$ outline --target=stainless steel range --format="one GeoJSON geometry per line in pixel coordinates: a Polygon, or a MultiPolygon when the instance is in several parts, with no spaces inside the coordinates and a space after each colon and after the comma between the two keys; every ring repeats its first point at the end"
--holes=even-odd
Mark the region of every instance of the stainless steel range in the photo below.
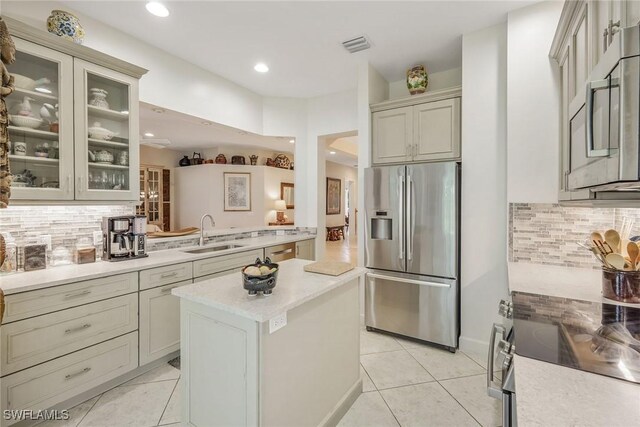
{"type": "Polygon", "coordinates": [[[367,168],[365,173],[366,243],[366,267],[373,270],[367,274],[365,293],[365,323],[367,328],[381,330],[438,344],[454,352],[458,345],[459,330],[459,212],[460,164],[455,162],[402,165],[367,168]]]}

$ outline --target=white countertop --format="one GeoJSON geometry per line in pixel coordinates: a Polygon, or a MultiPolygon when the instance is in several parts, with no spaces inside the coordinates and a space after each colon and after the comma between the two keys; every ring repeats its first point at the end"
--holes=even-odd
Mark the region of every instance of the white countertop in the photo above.
{"type": "Polygon", "coordinates": [[[516,411],[519,426],[614,426],[640,426],[640,385],[625,381],[515,355],[516,411]]]}
{"type": "Polygon", "coordinates": [[[638,304],[629,304],[606,299],[602,295],[602,272],[598,269],[593,269],[546,265],[517,262],[509,262],[508,267],[509,292],[519,292],[594,302],[599,302],[627,306],[638,306],[638,304]]]}
{"type": "Polygon", "coordinates": [[[197,248],[197,247],[173,249],[151,252],[148,257],[115,262],[100,261],[88,264],[74,264],[65,266],[53,267],[41,270],[4,275],[0,275],[0,287],[6,295],[75,282],[158,267],[203,259],[265,247],[315,238],[315,235],[300,235],[266,236],[212,243],[206,246],[213,246],[231,243],[243,246],[223,251],[198,254],[190,254],[183,251],[197,248]]]}
{"type": "Polygon", "coordinates": [[[240,272],[173,289],[172,294],[190,301],[196,302],[259,322],[264,322],[270,319],[364,275],[365,269],[357,267],[339,276],[331,276],[305,272],[302,267],[313,262],[299,259],[292,259],[280,263],[276,287],[271,295],[267,296],[261,295],[249,296],[242,283],[242,276],[240,272]]]}

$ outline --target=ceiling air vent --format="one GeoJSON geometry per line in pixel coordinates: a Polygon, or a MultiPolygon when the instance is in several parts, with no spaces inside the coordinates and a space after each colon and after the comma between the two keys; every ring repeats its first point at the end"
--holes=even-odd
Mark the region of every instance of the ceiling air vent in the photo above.
{"type": "Polygon", "coordinates": [[[342,42],[342,44],[345,48],[345,49],[351,53],[353,53],[368,49],[372,46],[369,41],[365,36],[360,36],[355,38],[342,42]]]}

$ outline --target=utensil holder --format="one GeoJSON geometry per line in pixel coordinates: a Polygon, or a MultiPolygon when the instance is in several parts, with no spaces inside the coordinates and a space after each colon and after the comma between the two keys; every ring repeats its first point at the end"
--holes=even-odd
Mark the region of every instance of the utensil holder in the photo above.
{"type": "Polygon", "coordinates": [[[602,293],[605,298],[621,302],[630,303],[640,303],[640,271],[623,271],[611,269],[603,267],[602,272],[602,293]]]}

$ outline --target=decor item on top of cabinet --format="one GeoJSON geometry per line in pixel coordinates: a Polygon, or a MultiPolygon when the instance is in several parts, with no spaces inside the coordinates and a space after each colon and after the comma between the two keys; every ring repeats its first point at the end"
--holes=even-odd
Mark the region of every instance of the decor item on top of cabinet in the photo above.
{"type": "Polygon", "coordinates": [[[8,112],[6,103],[4,98],[12,94],[14,90],[14,77],[7,71],[6,64],[12,64],[15,60],[16,48],[5,22],[0,16],[0,122],[0,209],[8,206],[11,193],[12,176],[10,168],[9,158],[8,112]]]}
{"type": "Polygon", "coordinates": [[[295,209],[294,202],[294,183],[280,183],[280,199],[284,200],[286,204],[286,209],[295,209]]]}
{"type": "Polygon", "coordinates": [[[237,156],[232,156],[232,158],[231,163],[234,165],[245,165],[245,157],[243,156],[235,155],[237,156]]]}
{"type": "Polygon", "coordinates": [[[92,127],[88,127],[88,134],[90,138],[107,141],[112,139],[117,133],[103,127],[100,122],[94,122],[92,127]]]}
{"type": "Polygon", "coordinates": [[[108,94],[106,90],[99,88],[91,88],[89,90],[91,98],[89,100],[89,105],[99,108],[104,109],[109,109],[109,104],[106,98],[108,94]]]}
{"type": "Polygon", "coordinates": [[[83,27],[81,26],[78,18],[71,13],[60,10],[52,10],[50,15],[47,20],[47,31],[77,44],[82,44],[85,34],[83,27]]]}
{"type": "Polygon", "coordinates": [[[250,157],[249,155],[250,163],[250,164],[254,166],[257,165],[258,156],[256,155],[251,155],[250,157]]]}
{"type": "Polygon", "coordinates": [[[216,164],[227,164],[227,160],[225,156],[222,154],[220,154],[216,156],[215,161],[216,164]]]}
{"type": "Polygon", "coordinates": [[[426,69],[423,65],[417,65],[408,70],[407,71],[407,87],[411,95],[414,95],[423,93],[427,90],[428,84],[428,77],[426,69]]]}
{"type": "Polygon", "coordinates": [[[184,155],[182,159],[179,162],[179,166],[183,167],[188,166],[191,164],[191,163],[188,156],[186,155],[184,155]]]}
{"type": "Polygon", "coordinates": [[[275,167],[275,161],[273,159],[269,158],[267,158],[266,162],[266,166],[275,167]]]}
{"type": "Polygon", "coordinates": [[[200,153],[194,152],[191,159],[191,164],[194,165],[199,165],[203,164],[204,161],[200,153]]]}
{"type": "Polygon", "coordinates": [[[251,173],[232,173],[224,172],[224,211],[251,211],[251,173]]]}
{"type": "Polygon", "coordinates": [[[274,159],[274,166],[280,168],[285,169],[289,169],[291,165],[291,160],[284,154],[278,154],[274,159]]]}
{"type": "Polygon", "coordinates": [[[340,214],[341,208],[341,180],[327,177],[326,180],[326,215],[333,215],[340,214]]]}
{"type": "Polygon", "coordinates": [[[213,164],[215,163],[213,159],[205,159],[204,162],[204,164],[213,164]]]}

